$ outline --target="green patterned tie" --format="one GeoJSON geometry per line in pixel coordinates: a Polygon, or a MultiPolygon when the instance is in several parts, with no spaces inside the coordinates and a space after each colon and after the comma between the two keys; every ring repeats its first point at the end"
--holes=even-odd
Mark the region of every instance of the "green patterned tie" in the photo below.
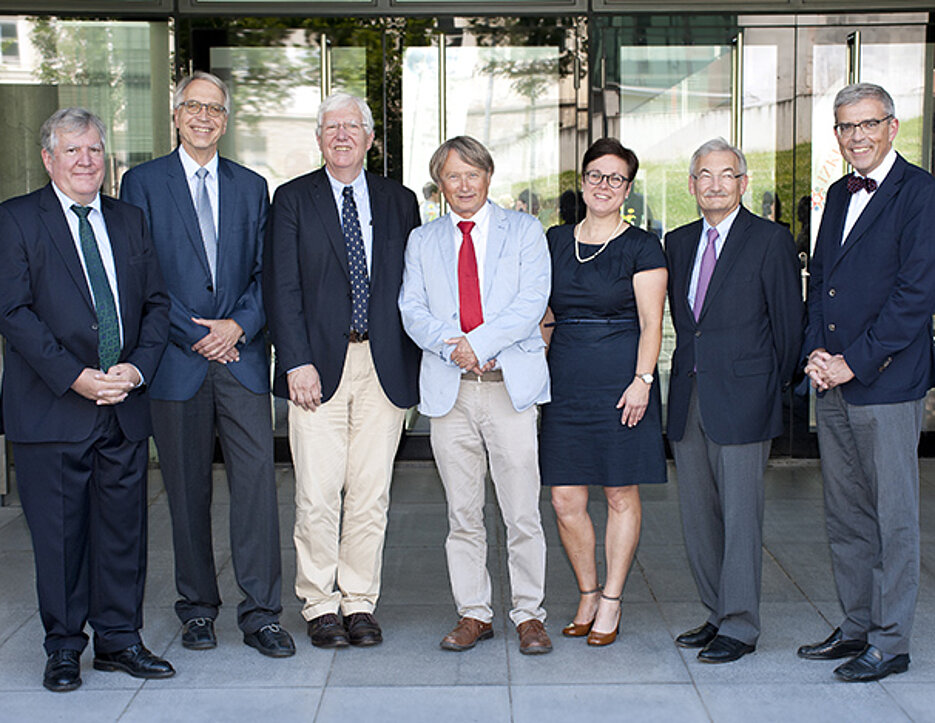
{"type": "Polygon", "coordinates": [[[79,218],[79,239],[92,292],[98,321],[98,338],[100,367],[105,372],[119,360],[120,350],[119,324],[112,292],[102,261],[93,230],[88,219],[91,208],[72,204],[71,209],[79,218]]]}

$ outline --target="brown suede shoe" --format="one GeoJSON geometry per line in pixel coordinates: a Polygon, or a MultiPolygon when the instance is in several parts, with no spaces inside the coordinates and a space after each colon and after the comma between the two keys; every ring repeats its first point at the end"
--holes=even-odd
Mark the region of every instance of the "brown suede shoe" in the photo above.
{"type": "Polygon", "coordinates": [[[468,617],[462,617],[454,629],[439,643],[442,649],[454,651],[463,651],[473,648],[478,641],[485,640],[493,637],[492,624],[468,617]]]}
{"type": "Polygon", "coordinates": [[[527,655],[542,654],[548,653],[552,651],[552,643],[546,631],[543,623],[536,619],[531,619],[520,623],[517,627],[520,643],[520,652],[527,655]]]}

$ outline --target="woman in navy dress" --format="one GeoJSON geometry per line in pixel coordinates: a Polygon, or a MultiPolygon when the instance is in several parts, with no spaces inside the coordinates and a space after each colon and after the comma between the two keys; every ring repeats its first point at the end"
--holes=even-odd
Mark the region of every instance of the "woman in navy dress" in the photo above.
{"type": "Polygon", "coordinates": [[[582,158],[583,198],[588,213],[581,223],[550,228],[548,238],[552,260],[552,290],[543,330],[549,344],[552,402],[541,409],[540,461],[543,484],[552,486],[552,499],[561,538],[576,575],[580,596],[575,618],[562,631],[568,637],[586,637],[590,645],[607,645],[615,641],[620,620],[620,599],[641,531],[641,507],[638,484],[666,482],[660,395],[655,370],[661,344],[663,309],[667,279],[664,255],[658,238],[625,222],[620,213],[638,169],[638,158],[614,138],[597,140],[582,158]],[[603,486],[608,508],[605,541],[606,578],[603,589],[598,585],[594,527],[587,510],[591,485],[603,486]]]}

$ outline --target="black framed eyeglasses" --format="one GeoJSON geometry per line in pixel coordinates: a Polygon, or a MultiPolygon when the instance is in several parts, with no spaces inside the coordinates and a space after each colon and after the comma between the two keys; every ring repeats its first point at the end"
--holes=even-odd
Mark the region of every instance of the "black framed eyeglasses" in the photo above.
{"type": "Polygon", "coordinates": [[[207,114],[211,117],[218,117],[227,113],[227,109],[224,105],[217,103],[205,103],[193,99],[180,103],[180,107],[184,108],[187,113],[194,116],[200,114],[203,108],[207,110],[207,114]]]}
{"type": "Polygon", "coordinates": [[[852,136],[858,128],[867,133],[874,133],[883,123],[887,122],[893,118],[893,114],[889,114],[884,117],[879,119],[870,119],[855,123],[838,123],[833,126],[834,130],[840,137],[845,138],[852,136]]]}
{"type": "Polygon", "coordinates": [[[605,179],[609,187],[614,189],[619,188],[631,180],[619,173],[603,174],[596,170],[592,170],[584,173],[583,178],[590,186],[599,186],[605,179]]]}

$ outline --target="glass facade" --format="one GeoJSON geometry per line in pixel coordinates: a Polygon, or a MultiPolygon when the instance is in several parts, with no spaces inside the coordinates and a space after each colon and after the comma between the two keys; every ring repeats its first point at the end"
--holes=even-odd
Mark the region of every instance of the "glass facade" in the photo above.
{"type": "MultiPolygon", "coordinates": [[[[379,16],[333,18],[180,16],[161,20],[77,19],[15,15],[0,17],[0,123],[6,166],[0,181],[0,198],[33,190],[47,181],[38,152],[38,126],[56,107],[86,104],[105,119],[109,131],[106,191],[116,193],[123,170],[172,148],[170,77],[191,68],[209,69],[231,83],[234,110],[221,152],[263,174],[273,191],[280,183],[321,165],[315,134],[317,111],[323,97],[338,88],[367,97],[376,118],[376,141],[367,158],[368,169],[400,180],[419,196],[425,219],[446,209],[430,195],[428,159],[441,140],[465,132],[488,145],[496,162],[490,198],[507,207],[523,203],[546,227],[559,222],[559,199],[579,189],[578,164],[588,142],[603,135],[617,136],[640,156],[640,172],[624,213],[630,222],[660,234],[698,217],[687,187],[687,163],[693,149],[717,135],[742,146],[749,161],[750,183],[743,203],[751,210],[788,226],[799,247],[804,282],[827,187],[845,171],[832,131],[831,101],[838,88],[856,79],[882,83],[894,95],[901,124],[895,147],[912,162],[932,168],[932,21],[928,13],[855,15],[593,14],[587,16],[517,17],[379,16]]],[[[783,454],[815,454],[807,391],[802,387],[788,399],[790,425],[775,448],[783,454]]],[[[667,327],[659,369],[664,387],[674,338],[667,327]]],[[[417,434],[425,426],[413,415],[411,429],[417,434]]],[[[928,416],[925,429],[935,431],[935,415],[928,416]]]]}

